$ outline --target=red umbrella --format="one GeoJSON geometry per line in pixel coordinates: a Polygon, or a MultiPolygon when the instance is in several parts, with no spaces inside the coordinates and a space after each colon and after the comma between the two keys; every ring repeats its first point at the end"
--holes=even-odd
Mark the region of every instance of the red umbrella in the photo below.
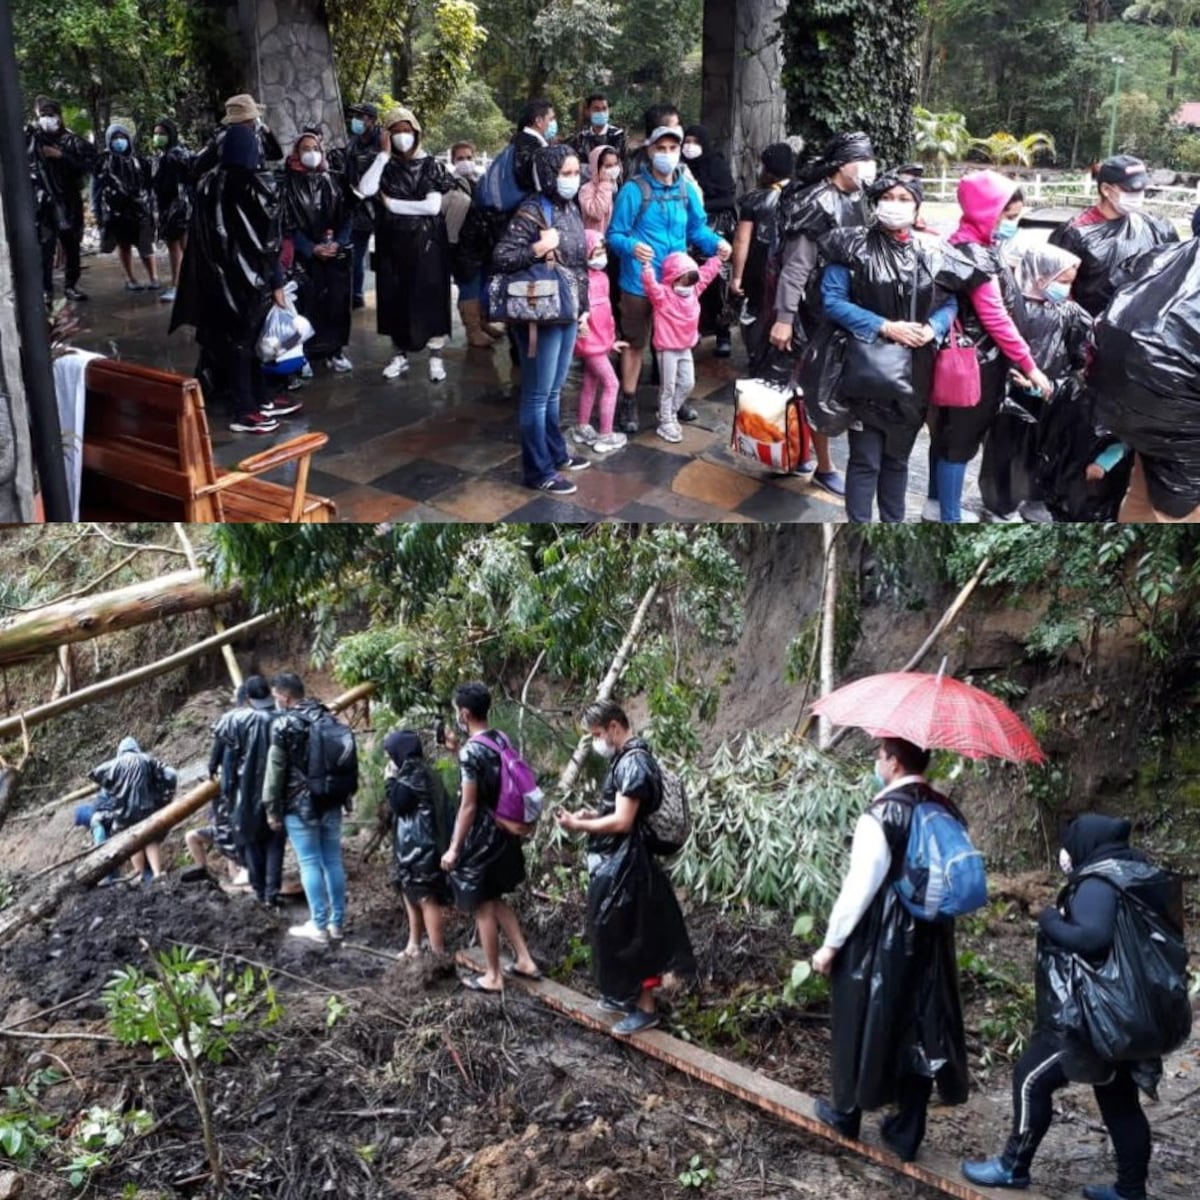
{"type": "Polygon", "coordinates": [[[869,676],[839,688],[812,704],[813,711],[836,724],[855,726],[876,737],[900,737],[924,748],[949,750],[971,758],[996,757],[1012,761],[1045,762],[1045,756],[1033,735],[1015,713],[994,696],[939,672],[935,675],[917,672],[895,672],[869,676]]]}

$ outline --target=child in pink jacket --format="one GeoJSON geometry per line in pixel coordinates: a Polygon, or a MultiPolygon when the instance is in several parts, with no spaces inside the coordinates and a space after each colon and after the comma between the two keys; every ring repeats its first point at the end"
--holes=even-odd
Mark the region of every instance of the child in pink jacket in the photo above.
{"type": "Polygon", "coordinates": [[[602,454],[618,450],[627,443],[626,435],[613,429],[619,382],[610,357],[612,350],[624,348],[625,343],[618,341],[614,314],[610,297],[610,282],[607,272],[607,254],[602,235],[590,229],[585,232],[587,251],[589,306],[587,335],[576,338],[575,353],[582,359],[583,375],[579,398],[578,422],[571,432],[572,441],[602,454]],[[598,429],[590,423],[598,396],[598,429]]]}
{"type": "Polygon", "coordinates": [[[686,253],[674,252],[667,256],[662,266],[662,283],[656,281],[650,263],[643,266],[643,286],[653,312],[653,345],[657,354],[661,384],[657,435],[667,442],[678,443],[683,440],[678,417],[694,386],[695,379],[692,349],[698,342],[701,311],[700,296],[719,273],[722,265],[720,258],[715,255],[700,266],[686,253]]]}

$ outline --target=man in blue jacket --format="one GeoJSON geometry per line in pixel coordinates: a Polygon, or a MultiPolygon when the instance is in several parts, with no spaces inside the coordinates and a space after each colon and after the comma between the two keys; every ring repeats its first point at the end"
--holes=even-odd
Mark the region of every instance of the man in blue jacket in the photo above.
{"type": "Polygon", "coordinates": [[[628,347],[621,354],[622,393],[619,419],[622,430],[632,435],[638,431],[637,392],[644,350],[651,337],[651,308],[641,281],[642,264],[651,263],[657,276],[667,256],[693,246],[707,256],[715,254],[727,261],[732,247],[709,228],[702,199],[697,188],[679,171],[683,132],[678,127],[660,126],[653,131],[646,144],[648,164],[619,191],[606,241],[621,261],[621,326],[628,347]]]}

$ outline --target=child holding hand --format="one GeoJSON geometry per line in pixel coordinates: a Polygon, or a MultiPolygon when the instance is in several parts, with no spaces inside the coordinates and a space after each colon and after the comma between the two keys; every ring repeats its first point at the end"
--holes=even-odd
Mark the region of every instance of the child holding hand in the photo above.
{"type": "Polygon", "coordinates": [[[589,313],[587,332],[578,335],[574,353],[583,360],[583,376],[579,397],[578,420],[571,433],[572,441],[603,455],[623,448],[627,441],[626,435],[613,429],[619,381],[610,356],[613,350],[625,349],[627,343],[618,340],[607,271],[608,259],[602,235],[590,229],[585,232],[587,250],[589,313]],[[590,423],[598,400],[598,429],[590,423]]]}

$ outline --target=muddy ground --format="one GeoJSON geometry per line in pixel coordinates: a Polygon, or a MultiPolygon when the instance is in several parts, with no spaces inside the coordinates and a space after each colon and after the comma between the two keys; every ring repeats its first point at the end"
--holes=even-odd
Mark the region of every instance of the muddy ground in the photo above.
{"type": "MultiPolygon", "coordinates": [[[[43,927],[28,930],[0,953],[0,1024],[28,1032],[107,1031],[98,992],[115,968],[146,959],[146,946],[193,945],[209,957],[271,966],[284,1013],[276,1026],[241,1036],[226,1063],[208,1070],[215,1118],[233,1195],[241,1197],[399,1197],[414,1200],[636,1200],[687,1195],[677,1178],[695,1155],[714,1176],[697,1194],[731,1198],[810,1196],[865,1200],[934,1194],[822,1143],[662,1067],[612,1040],[580,1029],[513,988],[502,1001],[463,992],[450,965],[396,963],[354,946],[394,953],[404,942],[403,920],[382,857],[363,865],[351,850],[348,946],[331,952],[287,939],[285,929],[305,908],[279,915],[205,882],[99,889],[77,898],[43,927]],[[328,1026],[331,993],[348,1011],[328,1026]],[[64,1000],[72,1002],[44,1019],[25,1019],[64,1000]]],[[[801,1010],[763,1003],[803,947],[770,917],[692,909],[687,913],[702,971],[698,991],[675,999],[672,1020],[676,1028],[795,1087],[823,1091],[829,1017],[821,1001],[801,1010]]],[[[15,1084],[55,1059],[72,1077],[46,1092],[46,1102],[67,1126],[90,1104],[149,1108],[157,1120],[153,1131],[123,1147],[91,1181],[89,1196],[167,1197],[204,1194],[205,1166],[195,1111],[173,1062],[152,1063],[149,1050],[95,1042],[0,1038],[0,1080],[15,1084]]],[[[1162,1200],[1194,1199],[1200,1164],[1194,1133],[1200,1110],[1200,1040],[1170,1061],[1160,1103],[1149,1108],[1155,1131],[1154,1194],[1162,1200]]],[[[1038,1182],[1050,1196],[1075,1196],[1083,1183],[1112,1178],[1112,1156],[1087,1088],[1060,1093],[1058,1118],[1038,1163],[1038,1182]]],[[[1051,894],[1049,878],[996,880],[996,902],[963,930],[963,943],[997,971],[1028,971],[1033,912],[1051,894]]],[[[581,947],[581,900],[560,879],[526,887],[520,906],[536,954],[565,984],[590,990],[581,947]]],[[[963,1108],[933,1112],[929,1142],[956,1155],[979,1155],[998,1146],[1007,1122],[1007,1065],[1000,1056],[989,1070],[979,1066],[972,1101],[963,1108]]],[[[974,1063],[996,1044],[980,1033],[1006,997],[967,975],[964,979],[974,1063]]],[[[26,1174],[23,1197],[34,1200],[73,1194],[60,1175],[40,1168],[26,1174]]],[[[451,936],[462,947],[471,941],[466,923],[455,921],[451,936]]]]}

